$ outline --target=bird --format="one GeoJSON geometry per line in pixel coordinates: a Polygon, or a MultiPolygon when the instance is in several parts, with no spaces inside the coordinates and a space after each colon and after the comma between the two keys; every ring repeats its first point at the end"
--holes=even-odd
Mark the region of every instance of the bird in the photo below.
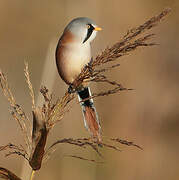
{"type": "MultiPolygon", "coordinates": [[[[102,30],[92,19],[85,17],[79,17],[72,20],[65,28],[58,42],[55,53],[57,69],[59,74],[61,78],[67,85],[71,86],[76,77],[81,73],[82,69],[92,61],[91,48],[91,43],[97,35],[97,32],[102,30]]],[[[86,128],[94,139],[100,144],[102,140],[101,135],[101,127],[100,123],[96,109],[94,105],[93,99],[90,98],[91,94],[89,83],[82,83],[82,85],[78,88],[77,92],[79,101],[81,106],[84,120],[84,124],[86,128]]]]}

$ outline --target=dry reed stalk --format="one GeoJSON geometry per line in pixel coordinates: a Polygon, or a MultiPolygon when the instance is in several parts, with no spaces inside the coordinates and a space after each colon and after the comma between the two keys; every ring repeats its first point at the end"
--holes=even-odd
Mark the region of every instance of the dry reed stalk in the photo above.
{"type": "Polygon", "coordinates": [[[72,155],[67,155],[64,157],[70,157],[83,160],[84,161],[86,161],[99,164],[103,164],[104,162],[93,160],[95,159],[88,159],[80,156],[72,155]]]}
{"type": "Polygon", "coordinates": [[[33,170],[35,171],[40,169],[41,167],[42,160],[45,152],[45,148],[48,132],[46,125],[44,120],[45,118],[42,113],[41,108],[35,108],[35,110],[33,112],[33,122],[32,139],[32,148],[29,160],[29,163],[33,170]]]}
{"type": "Polygon", "coordinates": [[[22,180],[18,177],[13,173],[7,169],[5,168],[0,167],[0,178],[8,180],[22,180]]]}
{"type": "MultiPolygon", "coordinates": [[[[99,145],[98,142],[97,142],[91,138],[80,138],[76,139],[70,138],[63,138],[65,139],[61,139],[52,144],[46,151],[45,157],[46,156],[51,155],[53,150],[54,153],[54,147],[55,149],[57,145],[62,144],[69,144],[80,147],[85,149],[89,147],[90,147],[101,157],[103,157],[100,151],[102,147],[103,148],[107,148],[122,152],[121,151],[121,150],[116,144],[119,143],[123,145],[131,146],[139,148],[141,150],[143,150],[144,149],[140,146],[130,141],[125,140],[117,138],[111,138],[107,140],[109,142],[107,143],[102,142],[99,147],[99,145]],[[113,146],[112,143],[113,142],[115,143],[113,146]]],[[[82,159],[83,159],[83,157],[79,157],[82,159]]],[[[47,156],[46,158],[48,158],[47,156]]]]}
{"type": "MultiPolygon", "coordinates": [[[[171,10],[172,9],[167,8],[162,11],[159,15],[153,17],[141,25],[128,31],[127,33],[121,40],[110,47],[105,49],[101,54],[97,55],[95,59],[94,59],[82,70],[81,74],[77,77],[73,83],[73,88],[76,89],[80,86],[82,82],[86,80],[94,82],[102,82],[109,83],[115,86],[116,86],[113,90],[112,88],[113,93],[116,93],[122,90],[128,90],[127,88],[123,89],[124,88],[116,88],[122,86],[118,84],[113,82],[113,84],[102,74],[106,71],[108,71],[117,67],[121,65],[117,63],[115,65],[107,67],[108,68],[103,68],[99,70],[96,69],[97,67],[105,64],[111,62],[115,62],[120,57],[127,55],[140,47],[149,47],[157,44],[155,43],[147,42],[155,35],[152,33],[144,35],[142,34],[148,30],[149,30],[157,25],[171,10]]],[[[107,91],[106,93],[101,93],[107,95],[108,95],[107,91]]],[[[99,95],[100,96],[101,92],[99,95]]]]}
{"type": "Polygon", "coordinates": [[[29,63],[25,62],[25,67],[24,72],[26,80],[26,81],[28,85],[29,90],[32,101],[32,110],[35,109],[35,97],[33,87],[31,82],[30,79],[29,69],[28,64],[29,63]]]}
{"type": "MultiPolygon", "coordinates": [[[[24,73],[25,71],[26,82],[27,82],[32,100],[33,126],[31,129],[31,133],[29,133],[28,124],[29,119],[26,115],[22,107],[16,103],[15,99],[9,87],[7,79],[4,74],[0,70],[0,85],[5,97],[7,98],[12,108],[12,114],[13,118],[17,121],[23,134],[28,151],[27,151],[21,146],[13,145],[11,143],[5,146],[0,146],[0,151],[10,150],[7,156],[14,154],[19,155],[23,157],[28,160],[30,167],[31,165],[32,173],[31,179],[33,179],[33,175],[35,171],[40,169],[43,159],[51,155],[52,150],[53,151],[57,144],[71,144],[83,148],[92,148],[98,155],[102,157],[100,149],[105,147],[113,150],[121,151],[117,145],[113,145],[110,143],[118,143],[123,144],[129,146],[134,146],[142,150],[142,148],[130,141],[122,140],[118,138],[110,138],[108,143],[102,142],[100,145],[91,138],[81,138],[75,139],[71,138],[67,139],[68,138],[61,139],[52,144],[47,150],[46,147],[46,143],[49,132],[63,117],[65,113],[69,110],[68,104],[74,99],[75,95],[67,91],[63,97],[59,99],[54,103],[53,97],[48,91],[46,87],[42,87],[40,91],[44,98],[44,102],[42,107],[35,107],[35,102],[33,88],[30,80],[30,76],[28,68],[28,64],[26,62],[24,73]]],[[[109,80],[103,73],[113,69],[120,66],[119,62],[113,65],[105,68],[97,69],[96,68],[102,65],[110,62],[114,62],[120,57],[127,55],[135,50],[140,47],[149,47],[157,44],[148,42],[153,36],[153,34],[142,35],[144,32],[152,28],[158,24],[170,11],[170,9],[165,9],[157,16],[155,16],[140,26],[129,31],[120,41],[116,43],[111,47],[106,49],[86,66],[82,70],[80,74],[75,80],[70,88],[75,92],[83,81],[89,81],[99,83],[99,82],[106,83],[114,87],[106,91],[98,93],[91,95],[94,97],[104,96],[116,93],[120,91],[127,90],[131,89],[124,88],[121,84],[114,81],[109,80]]],[[[21,180],[8,170],[4,168],[0,168],[0,177],[6,179],[21,180]]],[[[79,156],[71,155],[72,157],[84,160],[88,160],[95,163],[95,160],[90,160],[79,156]]],[[[32,124],[31,120],[29,123],[32,124]]]]}
{"type": "MultiPolygon", "coordinates": [[[[40,80],[41,84],[45,84],[47,85],[49,90],[52,91],[55,80],[55,61],[49,61],[50,59],[54,59],[54,50],[56,47],[56,38],[54,39],[52,39],[49,45],[45,59],[45,60],[44,64],[42,68],[43,69],[42,72],[41,78],[40,80]],[[50,70],[50,74],[49,72],[50,70]]],[[[27,180],[31,179],[32,180],[34,177],[35,171],[32,171],[31,168],[25,160],[22,167],[21,176],[23,180],[27,180]]],[[[36,95],[37,98],[35,100],[35,104],[38,108],[38,106],[42,106],[43,102],[43,97],[42,99],[41,94],[39,91],[36,95]]],[[[33,150],[35,150],[34,141],[33,144],[33,150]]],[[[40,151],[43,152],[43,151],[44,150],[40,151]]],[[[32,152],[31,155],[32,157],[32,152]]]]}
{"type": "Polygon", "coordinates": [[[11,111],[12,116],[18,123],[24,138],[25,144],[27,149],[30,150],[31,148],[30,131],[28,128],[29,126],[26,124],[30,121],[29,119],[26,115],[22,107],[18,104],[17,104],[15,99],[10,89],[7,78],[6,77],[4,74],[5,73],[0,72],[0,85],[4,95],[6,97],[9,102],[12,109],[12,113],[11,111]]]}

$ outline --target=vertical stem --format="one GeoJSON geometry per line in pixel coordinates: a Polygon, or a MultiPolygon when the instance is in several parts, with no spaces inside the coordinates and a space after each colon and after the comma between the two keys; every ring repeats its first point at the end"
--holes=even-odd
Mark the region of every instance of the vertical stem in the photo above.
{"type": "MultiPolygon", "coordinates": [[[[40,86],[45,84],[48,87],[49,91],[52,91],[53,85],[54,85],[56,69],[55,64],[55,56],[54,58],[56,45],[57,40],[55,39],[53,39],[50,44],[47,52],[46,59],[44,64],[43,71],[40,83],[40,86]]],[[[25,159],[22,169],[21,176],[21,178],[24,180],[32,180],[34,176],[35,171],[33,171],[25,159]]],[[[40,92],[39,92],[36,103],[36,106],[38,106],[42,105],[43,102],[41,97],[40,92]]]]}
{"type": "Polygon", "coordinates": [[[34,169],[33,171],[32,169],[31,174],[30,180],[33,180],[35,173],[34,169]]]}

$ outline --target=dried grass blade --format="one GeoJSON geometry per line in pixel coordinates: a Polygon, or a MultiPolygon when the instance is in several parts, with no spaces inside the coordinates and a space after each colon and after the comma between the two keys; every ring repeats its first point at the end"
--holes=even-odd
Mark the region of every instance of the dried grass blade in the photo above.
{"type": "Polygon", "coordinates": [[[0,167],[0,178],[8,180],[22,180],[18,177],[13,173],[7,169],[2,167],[0,167]]]}
{"type": "Polygon", "coordinates": [[[28,84],[28,89],[29,87],[30,94],[32,101],[32,108],[34,111],[35,107],[35,97],[32,84],[30,80],[30,77],[28,64],[29,63],[25,62],[25,67],[24,72],[27,84],[28,84]]]}
{"type": "Polygon", "coordinates": [[[83,160],[95,163],[99,164],[103,164],[104,162],[97,161],[93,159],[88,159],[80,156],[72,155],[66,155],[66,157],[71,157],[83,160]]]}
{"type": "Polygon", "coordinates": [[[124,140],[117,138],[112,138],[109,140],[115,141],[113,142],[118,142],[125,145],[130,146],[134,146],[142,150],[144,149],[140,146],[130,141],[124,140]]]}

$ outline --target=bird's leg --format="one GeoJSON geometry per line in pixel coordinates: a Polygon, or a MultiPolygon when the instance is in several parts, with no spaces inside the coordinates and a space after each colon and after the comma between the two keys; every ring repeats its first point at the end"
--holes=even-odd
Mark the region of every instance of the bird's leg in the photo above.
{"type": "Polygon", "coordinates": [[[68,88],[68,93],[72,94],[73,93],[78,92],[76,91],[80,91],[84,89],[83,85],[77,86],[79,87],[74,88],[73,84],[70,84],[68,88]]]}
{"type": "Polygon", "coordinates": [[[76,92],[77,91],[73,88],[73,84],[70,84],[68,88],[68,93],[71,94],[76,92]]]}

